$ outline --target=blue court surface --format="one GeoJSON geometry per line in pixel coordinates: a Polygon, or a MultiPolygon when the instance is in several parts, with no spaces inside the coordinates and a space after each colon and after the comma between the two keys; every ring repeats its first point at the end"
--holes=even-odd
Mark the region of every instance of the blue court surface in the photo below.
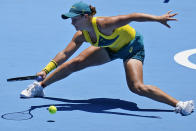
{"type": "MultiPolygon", "coordinates": [[[[7,78],[20,76],[33,75],[41,70],[60,51],[66,47],[75,32],[75,28],[71,24],[71,20],[61,20],[61,14],[68,11],[72,4],[79,1],[77,0],[0,0],[0,43],[1,47],[0,56],[0,102],[1,106],[0,111],[0,115],[27,110],[32,106],[34,107],[31,112],[33,116],[31,119],[18,121],[0,118],[0,131],[55,131],[130,131],[153,131],[151,130],[164,131],[174,130],[179,131],[196,131],[196,112],[189,116],[182,116],[173,112],[173,107],[169,106],[135,94],[129,91],[126,82],[125,73],[122,60],[116,60],[101,66],[91,67],[75,73],[66,78],[47,87],[45,90],[46,98],[19,99],[19,93],[34,81],[6,82],[7,78]],[[47,109],[50,105],[55,105],[58,109],[57,114],[50,114],[47,109]]],[[[155,85],[170,95],[181,101],[192,100],[196,101],[196,83],[195,79],[196,72],[195,68],[196,60],[196,50],[188,55],[185,53],[175,61],[176,54],[185,51],[195,49],[196,33],[195,23],[196,5],[196,0],[170,0],[167,4],[162,0],[107,0],[82,0],[96,7],[97,11],[96,16],[110,16],[126,14],[137,12],[147,13],[157,15],[165,14],[167,11],[172,10],[179,13],[176,17],[179,21],[169,22],[172,28],[170,29],[158,23],[152,22],[140,23],[134,22],[129,24],[143,35],[146,54],[144,65],[144,83],[155,85]],[[183,60],[187,62],[182,64],[183,60]]],[[[72,56],[72,59],[91,44],[86,43],[72,56]]]]}

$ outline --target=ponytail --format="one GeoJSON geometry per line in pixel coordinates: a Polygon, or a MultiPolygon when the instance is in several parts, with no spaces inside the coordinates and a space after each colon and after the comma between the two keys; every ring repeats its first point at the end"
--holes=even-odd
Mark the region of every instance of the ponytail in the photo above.
{"type": "Polygon", "coordinates": [[[91,14],[93,17],[96,13],[96,8],[90,5],[91,6],[89,6],[92,13],[91,14]]]}

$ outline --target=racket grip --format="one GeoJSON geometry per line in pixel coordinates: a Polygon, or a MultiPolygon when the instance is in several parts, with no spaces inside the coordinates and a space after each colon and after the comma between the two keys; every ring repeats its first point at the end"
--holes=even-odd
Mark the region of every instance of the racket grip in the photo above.
{"type": "Polygon", "coordinates": [[[43,80],[42,76],[37,76],[36,80],[39,82],[43,80]]]}

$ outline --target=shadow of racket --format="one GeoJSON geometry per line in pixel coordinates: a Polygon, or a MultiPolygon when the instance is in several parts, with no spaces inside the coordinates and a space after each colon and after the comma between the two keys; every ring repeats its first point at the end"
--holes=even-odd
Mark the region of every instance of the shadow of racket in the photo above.
{"type": "Polygon", "coordinates": [[[1,118],[8,120],[20,121],[24,120],[28,120],[33,118],[33,113],[32,115],[31,111],[38,108],[47,107],[51,106],[49,105],[42,105],[40,106],[32,106],[27,110],[22,111],[18,112],[7,113],[2,115],[1,114],[1,118]]]}

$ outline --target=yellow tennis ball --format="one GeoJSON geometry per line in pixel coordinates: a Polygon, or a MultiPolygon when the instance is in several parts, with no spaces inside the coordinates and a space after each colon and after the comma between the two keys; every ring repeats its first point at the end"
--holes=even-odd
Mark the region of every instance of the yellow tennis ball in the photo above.
{"type": "Polygon", "coordinates": [[[54,106],[50,106],[48,109],[51,114],[55,114],[57,110],[58,109],[54,106]]]}

